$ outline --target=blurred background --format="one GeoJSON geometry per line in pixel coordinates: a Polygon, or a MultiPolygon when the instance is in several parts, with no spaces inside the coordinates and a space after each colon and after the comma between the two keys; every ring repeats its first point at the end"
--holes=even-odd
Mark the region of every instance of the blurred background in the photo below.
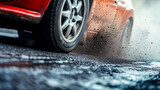
{"type": "Polygon", "coordinates": [[[131,45],[126,49],[125,50],[124,55],[123,53],[123,58],[127,59],[146,60],[160,60],[160,25],[160,9],[159,11],[160,5],[160,0],[132,0],[135,8],[135,21],[133,30],[132,34],[131,45]]]}

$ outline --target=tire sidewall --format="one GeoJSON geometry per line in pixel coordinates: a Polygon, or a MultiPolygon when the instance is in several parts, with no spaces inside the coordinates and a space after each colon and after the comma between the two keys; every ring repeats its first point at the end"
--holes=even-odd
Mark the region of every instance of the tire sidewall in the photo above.
{"type": "Polygon", "coordinates": [[[80,33],[76,40],[70,43],[66,42],[62,37],[60,30],[60,22],[59,24],[60,21],[59,20],[61,12],[59,11],[62,9],[62,5],[65,0],[59,0],[57,6],[56,10],[56,14],[54,24],[55,22],[54,26],[55,24],[53,32],[56,43],[61,51],[63,51],[67,52],[71,51],[77,46],[81,39],[85,30],[85,28],[87,24],[88,17],[89,11],[89,1],[88,0],[84,0],[84,1],[86,5],[86,15],[84,17],[84,24],[83,25],[80,33]]]}

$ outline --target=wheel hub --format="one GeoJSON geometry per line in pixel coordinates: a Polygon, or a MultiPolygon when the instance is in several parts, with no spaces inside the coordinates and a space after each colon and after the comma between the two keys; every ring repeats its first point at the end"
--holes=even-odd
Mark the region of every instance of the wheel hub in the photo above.
{"type": "Polygon", "coordinates": [[[77,12],[76,8],[73,8],[70,15],[70,21],[75,22],[77,21],[73,18],[76,16],[77,16],[77,12]]]}

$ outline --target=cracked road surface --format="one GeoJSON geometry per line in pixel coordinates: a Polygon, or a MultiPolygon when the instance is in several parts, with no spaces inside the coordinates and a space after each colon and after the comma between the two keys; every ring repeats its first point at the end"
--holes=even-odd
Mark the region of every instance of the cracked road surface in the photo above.
{"type": "Polygon", "coordinates": [[[44,51],[36,49],[34,47],[26,45],[24,41],[18,39],[12,38],[0,37],[0,90],[9,90],[13,89],[26,90],[33,90],[33,89],[37,90],[43,89],[41,90],[52,89],[68,89],[75,90],[80,89],[84,90],[89,89],[99,90],[118,89],[160,89],[160,61],[140,60],[124,60],[105,58],[100,58],[86,55],[82,55],[77,53],[64,54],[44,51]]]}

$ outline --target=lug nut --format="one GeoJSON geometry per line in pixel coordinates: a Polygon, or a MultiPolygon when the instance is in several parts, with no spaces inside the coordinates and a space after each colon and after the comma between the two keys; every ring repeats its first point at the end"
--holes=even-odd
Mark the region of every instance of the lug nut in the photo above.
{"type": "Polygon", "coordinates": [[[75,22],[75,19],[72,19],[72,22],[75,22]]]}

